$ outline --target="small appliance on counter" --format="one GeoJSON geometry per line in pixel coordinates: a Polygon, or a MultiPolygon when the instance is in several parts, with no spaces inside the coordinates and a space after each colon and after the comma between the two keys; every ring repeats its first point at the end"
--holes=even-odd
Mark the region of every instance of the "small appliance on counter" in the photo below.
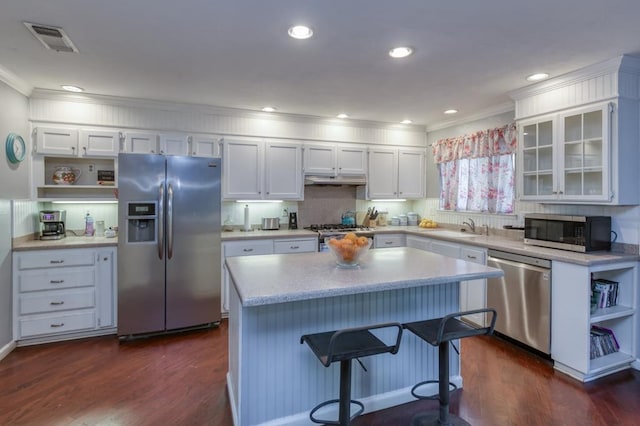
{"type": "Polygon", "coordinates": [[[66,211],[62,210],[44,210],[39,212],[40,228],[40,240],[57,240],[65,237],[66,228],[65,224],[66,220],[66,211]]]}
{"type": "Polygon", "coordinates": [[[586,252],[611,249],[611,240],[612,236],[610,216],[579,216],[544,214],[525,214],[524,239],[525,244],[533,245],[579,252],[586,252]]]}
{"type": "Polygon", "coordinates": [[[272,218],[262,218],[262,230],[279,230],[280,226],[279,221],[279,217],[274,217],[272,218]]]}
{"type": "Polygon", "coordinates": [[[289,215],[289,220],[288,229],[292,230],[297,229],[298,229],[297,217],[297,213],[295,212],[290,212],[289,215]]]}

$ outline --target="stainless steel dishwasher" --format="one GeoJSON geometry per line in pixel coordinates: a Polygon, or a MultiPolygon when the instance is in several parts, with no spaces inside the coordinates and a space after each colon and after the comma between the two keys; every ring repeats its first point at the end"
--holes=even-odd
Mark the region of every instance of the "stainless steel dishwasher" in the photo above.
{"type": "Polygon", "coordinates": [[[487,307],[496,309],[497,315],[495,330],[504,335],[546,354],[550,354],[551,314],[551,261],[527,256],[493,250],[488,250],[487,266],[498,268],[504,271],[504,276],[500,278],[491,278],[487,280],[487,307]]]}

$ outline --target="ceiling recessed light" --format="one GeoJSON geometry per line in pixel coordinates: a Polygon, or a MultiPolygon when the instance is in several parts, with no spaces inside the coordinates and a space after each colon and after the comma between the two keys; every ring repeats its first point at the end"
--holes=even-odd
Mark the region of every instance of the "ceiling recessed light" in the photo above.
{"type": "Polygon", "coordinates": [[[70,85],[62,85],[61,88],[67,91],[79,93],[84,91],[85,90],[81,88],[76,86],[70,85]]]}
{"type": "Polygon", "coordinates": [[[310,38],[313,34],[313,30],[310,28],[306,26],[301,25],[297,25],[289,28],[288,33],[292,38],[299,39],[306,39],[310,38]]]}
{"type": "Polygon", "coordinates": [[[405,46],[400,46],[402,47],[397,47],[393,48],[389,51],[389,55],[393,58],[404,58],[412,54],[413,52],[413,48],[405,46]]]}
{"type": "Polygon", "coordinates": [[[276,111],[276,108],[271,106],[266,106],[262,108],[262,111],[267,112],[272,112],[276,111]]]}
{"type": "Polygon", "coordinates": [[[549,77],[549,74],[545,73],[538,73],[527,76],[526,79],[529,81],[537,81],[545,79],[549,77]]]}
{"type": "Polygon", "coordinates": [[[349,115],[345,113],[341,113],[337,115],[337,118],[344,119],[349,118],[349,115]]]}
{"type": "Polygon", "coordinates": [[[413,122],[413,121],[409,119],[405,119],[401,121],[401,124],[412,124],[413,122]]]}
{"type": "Polygon", "coordinates": [[[453,114],[458,113],[458,110],[454,109],[449,109],[444,111],[444,114],[453,114]]]}

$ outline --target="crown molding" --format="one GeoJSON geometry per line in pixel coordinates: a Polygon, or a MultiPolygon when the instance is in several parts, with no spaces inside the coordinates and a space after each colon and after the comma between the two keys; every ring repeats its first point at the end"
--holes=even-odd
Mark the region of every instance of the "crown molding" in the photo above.
{"type": "Polygon", "coordinates": [[[0,80],[15,90],[27,97],[30,97],[33,91],[34,87],[7,69],[0,65],[0,80]]]}
{"type": "Polygon", "coordinates": [[[571,85],[597,77],[616,72],[624,72],[640,74],[640,58],[628,55],[624,55],[592,65],[552,78],[509,92],[509,96],[515,101],[534,96],[571,85]]]}
{"type": "Polygon", "coordinates": [[[482,110],[474,114],[456,120],[452,120],[427,126],[426,129],[427,133],[471,122],[488,118],[497,115],[513,111],[515,114],[515,105],[513,101],[509,101],[482,110]]]}
{"type": "Polygon", "coordinates": [[[164,111],[187,113],[198,113],[208,115],[223,116],[285,122],[302,122],[354,128],[375,128],[387,130],[411,132],[416,133],[426,133],[426,126],[413,124],[409,125],[353,119],[341,119],[288,113],[255,111],[236,108],[224,107],[200,104],[194,104],[115,96],[84,93],[73,93],[55,90],[36,88],[31,95],[31,99],[40,99],[80,103],[154,109],[164,111]]]}

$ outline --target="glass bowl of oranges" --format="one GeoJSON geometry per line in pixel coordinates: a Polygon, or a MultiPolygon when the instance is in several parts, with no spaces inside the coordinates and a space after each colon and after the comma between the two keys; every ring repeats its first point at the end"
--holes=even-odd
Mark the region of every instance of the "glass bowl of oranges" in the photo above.
{"type": "Polygon", "coordinates": [[[343,236],[329,237],[326,242],[329,249],[336,259],[337,266],[346,267],[357,267],[360,259],[368,252],[373,240],[363,236],[359,237],[352,233],[348,233],[343,236]]]}

